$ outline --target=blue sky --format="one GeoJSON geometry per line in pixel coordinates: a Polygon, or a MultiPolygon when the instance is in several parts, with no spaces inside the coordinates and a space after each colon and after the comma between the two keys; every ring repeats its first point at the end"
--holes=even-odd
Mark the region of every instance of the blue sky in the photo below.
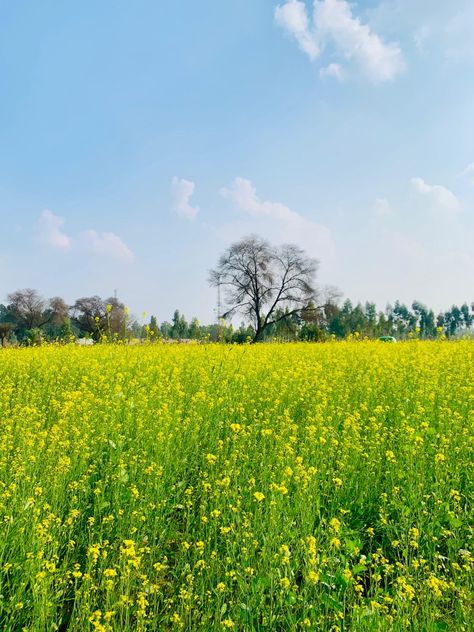
{"type": "Polygon", "coordinates": [[[0,255],[0,300],[17,288],[34,287],[47,297],[59,294],[71,302],[79,296],[117,292],[137,316],[144,310],[168,320],[175,308],[208,322],[214,318],[215,291],[207,287],[207,273],[227,245],[246,234],[258,233],[276,243],[294,241],[320,260],[319,284],[338,286],[353,301],[375,300],[379,307],[398,298],[407,302],[417,299],[441,309],[474,297],[474,4],[469,0],[445,3],[428,0],[368,0],[350,3],[343,0],[240,0],[185,2],[24,2],[3,5],[0,14],[0,212],[2,232],[0,255]]]}

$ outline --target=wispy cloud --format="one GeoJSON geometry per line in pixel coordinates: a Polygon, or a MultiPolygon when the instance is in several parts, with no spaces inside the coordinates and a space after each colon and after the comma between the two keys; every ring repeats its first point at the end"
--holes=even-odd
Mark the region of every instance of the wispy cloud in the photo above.
{"type": "Polygon", "coordinates": [[[373,208],[373,213],[375,217],[381,218],[385,218],[393,216],[394,212],[388,200],[384,198],[377,198],[374,203],[373,208]]]}
{"type": "Polygon", "coordinates": [[[44,243],[60,250],[69,250],[71,247],[71,238],[63,231],[62,226],[66,223],[64,219],[56,215],[49,210],[45,209],[41,214],[38,223],[38,238],[44,243]]]}
{"type": "Polygon", "coordinates": [[[275,20],[277,24],[285,29],[294,36],[301,50],[308,55],[311,60],[316,59],[320,53],[320,49],[315,32],[311,29],[305,3],[298,0],[290,0],[284,4],[275,8],[275,20]]]}
{"type": "Polygon", "coordinates": [[[250,180],[236,176],[230,188],[223,188],[219,191],[223,197],[232,201],[236,208],[257,216],[266,216],[274,219],[292,222],[302,219],[300,215],[281,203],[261,200],[257,195],[256,189],[250,180]]]}
{"type": "Polygon", "coordinates": [[[457,11],[446,24],[444,33],[446,41],[446,49],[445,54],[448,60],[456,63],[464,61],[472,62],[474,58],[474,3],[470,0],[462,2],[461,6],[457,7],[457,11]]]}
{"type": "Polygon", "coordinates": [[[425,56],[434,53],[443,57],[447,62],[452,63],[472,62],[474,55],[474,3],[470,0],[457,0],[453,2],[433,2],[433,0],[381,0],[377,5],[367,10],[371,24],[377,29],[382,29],[391,32],[395,30],[402,37],[413,40],[415,47],[419,53],[425,56]]]}
{"type": "Polygon", "coordinates": [[[199,207],[190,205],[190,200],[194,193],[195,183],[185,179],[174,176],[171,182],[171,194],[173,210],[181,217],[191,220],[195,219],[199,211],[199,207]]]}
{"type": "Polygon", "coordinates": [[[427,24],[423,24],[417,28],[413,36],[414,41],[417,49],[420,53],[424,53],[425,51],[426,42],[431,38],[432,34],[432,27],[427,24]]]}
{"type": "Polygon", "coordinates": [[[436,208],[451,213],[459,212],[461,206],[459,201],[455,194],[447,188],[441,185],[433,185],[429,184],[419,177],[416,177],[411,180],[413,186],[418,193],[427,197],[436,208]]]}
{"type": "MultiPolygon", "coordinates": [[[[337,56],[345,61],[348,66],[355,66],[370,80],[377,83],[391,80],[406,67],[400,47],[397,43],[387,43],[359,18],[353,15],[351,4],[345,0],[314,0],[312,20],[309,16],[306,4],[300,0],[289,0],[275,8],[275,21],[296,39],[300,48],[312,61],[319,57],[328,46],[332,46],[337,56]]],[[[342,68],[340,64],[330,64],[327,68],[333,70],[322,74],[341,78],[342,68]]]]}
{"type": "Polygon", "coordinates": [[[465,178],[469,180],[473,185],[474,183],[474,162],[469,164],[466,168],[460,175],[465,178]]]}
{"type": "Polygon", "coordinates": [[[221,188],[220,195],[231,202],[236,209],[242,211],[253,220],[253,224],[247,228],[245,232],[257,228],[273,239],[286,242],[293,242],[303,247],[311,254],[319,258],[324,263],[335,258],[335,245],[330,229],[309,219],[281,203],[268,200],[262,200],[258,195],[255,187],[250,180],[240,177],[236,177],[229,188],[221,188]]]}
{"type": "Polygon", "coordinates": [[[111,232],[103,232],[99,233],[92,229],[87,230],[73,236],[67,234],[63,228],[65,222],[64,218],[56,215],[49,210],[44,210],[41,214],[38,223],[38,237],[40,241],[48,246],[58,250],[67,251],[73,250],[86,252],[90,252],[98,256],[120,260],[126,262],[132,262],[135,257],[129,247],[124,243],[120,237],[111,232]]]}
{"type": "Polygon", "coordinates": [[[321,68],[319,73],[321,77],[330,77],[335,78],[339,81],[343,81],[345,78],[345,73],[341,65],[336,63],[330,63],[328,66],[321,68]]]}
{"type": "Polygon", "coordinates": [[[130,263],[134,260],[134,256],[131,250],[122,240],[119,236],[111,232],[98,232],[92,229],[90,229],[79,234],[75,241],[79,245],[85,250],[87,250],[98,256],[120,260],[124,262],[130,263]]]}

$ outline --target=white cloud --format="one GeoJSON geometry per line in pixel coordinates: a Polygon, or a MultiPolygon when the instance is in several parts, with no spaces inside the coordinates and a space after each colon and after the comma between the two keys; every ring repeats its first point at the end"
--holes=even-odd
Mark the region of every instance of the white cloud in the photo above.
{"type": "Polygon", "coordinates": [[[427,183],[421,178],[417,177],[418,178],[412,178],[411,182],[417,192],[425,196],[438,208],[446,211],[450,213],[454,213],[460,210],[460,203],[455,194],[445,187],[441,185],[431,185],[427,183]]]}
{"type": "Polygon", "coordinates": [[[465,170],[461,173],[461,177],[465,177],[466,178],[473,184],[474,184],[474,162],[468,165],[465,170]]]}
{"type": "Polygon", "coordinates": [[[383,218],[394,216],[394,212],[390,204],[387,199],[383,198],[377,198],[374,203],[373,208],[373,213],[376,217],[383,218]]]}
{"type": "Polygon", "coordinates": [[[99,233],[92,229],[90,229],[78,235],[77,242],[84,249],[90,251],[96,255],[103,257],[115,259],[130,263],[134,260],[134,256],[131,250],[122,240],[119,236],[111,232],[105,232],[99,233]]]}
{"type": "Polygon", "coordinates": [[[320,77],[334,77],[339,81],[343,81],[345,77],[345,74],[341,65],[336,63],[332,63],[327,66],[320,69],[320,77]]]}
{"type": "Polygon", "coordinates": [[[71,246],[71,238],[61,229],[64,224],[64,219],[56,215],[49,210],[46,209],[41,213],[38,224],[39,224],[39,230],[38,235],[40,240],[44,243],[61,250],[69,250],[71,246]]]}
{"type": "Polygon", "coordinates": [[[320,53],[319,47],[314,33],[310,31],[308,17],[305,3],[299,0],[291,0],[282,5],[275,8],[275,20],[277,24],[291,33],[296,39],[301,50],[307,54],[311,60],[316,59],[320,53]]]}
{"type": "Polygon", "coordinates": [[[371,24],[376,28],[391,32],[395,31],[404,37],[412,39],[418,52],[424,55],[428,53],[440,55],[448,62],[457,63],[465,61],[471,62],[474,56],[474,3],[470,0],[457,0],[453,2],[433,2],[433,0],[382,0],[377,5],[367,11],[371,24]]]}
{"type": "MultiPolygon", "coordinates": [[[[312,24],[309,18],[305,4],[299,0],[290,0],[275,9],[275,21],[295,37],[301,49],[314,61],[328,45],[332,45],[337,55],[356,67],[373,82],[381,82],[391,80],[404,69],[405,65],[400,47],[397,43],[387,43],[366,24],[352,14],[351,5],[345,0],[314,0],[312,24]]],[[[343,70],[337,63],[338,73],[343,70]]]]}
{"type": "Polygon", "coordinates": [[[176,213],[180,216],[191,220],[195,218],[199,211],[199,207],[190,205],[190,199],[194,193],[195,183],[184,179],[180,179],[175,176],[171,182],[171,195],[173,208],[176,213]]]}
{"type": "Polygon", "coordinates": [[[400,47],[394,43],[387,44],[365,24],[352,15],[352,8],[346,0],[316,0],[314,4],[314,21],[323,38],[331,38],[342,56],[349,60],[353,60],[370,79],[376,82],[380,82],[390,80],[403,70],[404,64],[400,47]]]}
{"type": "Polygon", "coordinates": [[[427,24],[423,24],[417,28],[414,34],[413,38],[417,49],[420,53],[424,53],[426,44],[432,36],[432,27],[427,24]]]}
{"type": "Polygon", "coordinates": [[[219,191],[223,197],[232,201],[237,208],[257,216],[266,216],[274,219],[292,222],[302,220],[304,218],[281,203],[268,201],[263,201],[258,198],[255,188],[250,180],[238,177],[234,181],[230,189],[223,188],[219,191]]]}
{"type": "Polygon", "coordinates": [[[98,233],[92,229],[82,232],[77,235],[73,236],[68,235],[62,230],[65,220],[48,210],[44,210],[40,216],[38,224],[38,236],[39,240],[47,245],[57,249],[82,251],[91,252],[96,255],[109,258],[121,260],[127,262],[133,261],[134,255],[128,246],[123,242],[121,238],[111,232],[106,232],[98,233]]]}
{"type": "Polygon", "coordinates": [[[238,177],[233,182],[230,188],[222,188],[219,193],[226,199],[230,200],[237,209],[245,213],[253,219],[251,225],[245,228],[245,232],[254,231],[261,232],[270,239],[282,242],[292,242],[302,247],[312,255],[317,257],[323,263],[332,261],[335,256],[335,244],[330,230],[325,226],[308,219],[281,203],[260,199],[257,194],[256,189],[250,180],[238,177]]]}
{"type": "Polygon", "coordinates": [[[458,11],[451,18],[444,27],[444,33],[446,44],[445,56],[449,61],[457,63],[464,61],[472,62],[474,58],[474,3],[470,0],[465,0],[463,7],[457,6],[458,11]]]}

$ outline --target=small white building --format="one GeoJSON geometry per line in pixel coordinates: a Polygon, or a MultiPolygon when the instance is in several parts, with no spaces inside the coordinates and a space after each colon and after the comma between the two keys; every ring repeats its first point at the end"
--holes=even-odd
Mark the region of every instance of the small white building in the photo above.
{"type": "Polygon", "coordinates": [[[80,338],[76,339],[76,344],[82,346],[92,346],[94,343],[93,339],[89,338],[80,338]]]}

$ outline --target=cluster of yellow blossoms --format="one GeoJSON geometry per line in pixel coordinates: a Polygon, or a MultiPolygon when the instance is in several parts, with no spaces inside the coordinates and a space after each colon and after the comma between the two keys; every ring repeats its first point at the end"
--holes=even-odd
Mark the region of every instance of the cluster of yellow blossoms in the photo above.
{"type": "Polygon", "coordinates": [[[470,630],[472,609],[472,482],[474,403],[474,342],[411,342],[390,345],[356,340],[342,343],[244,346],[194,345],[97,346],[93,348],[59,347],[2,350],[0,356],[0,630],[142,631],[285,630],[470,630]]]}

